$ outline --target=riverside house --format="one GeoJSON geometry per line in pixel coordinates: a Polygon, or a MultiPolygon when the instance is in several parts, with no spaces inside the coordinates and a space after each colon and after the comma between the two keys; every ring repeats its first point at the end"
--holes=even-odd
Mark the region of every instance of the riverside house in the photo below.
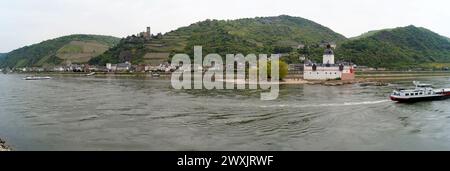
{"type": "Polygon", "coordinates": [[[108,72],[126,72],[130,71],[132,66],[131,67],[131,63],[127,62],[123,63],[115,64],[108,63],[106,64],[106,68],[108,72]]]}

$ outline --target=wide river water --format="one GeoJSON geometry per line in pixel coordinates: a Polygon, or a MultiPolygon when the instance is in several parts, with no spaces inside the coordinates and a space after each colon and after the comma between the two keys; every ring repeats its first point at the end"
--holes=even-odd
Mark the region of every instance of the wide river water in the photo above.
{"type": "MultiPolygon", "coordinates": [[[[56,76],[52,80],[38,81],[22,81],[23,75],[0,75],[0,137],[4,139],[16,150],[450,150],[450,100],[417,103],[413,104],[398,104],[388,100],[388,96],[395,87],[412,87],[412,80],[398,80],[385,87],[351,85],[332,87],[313,85],[282,85],[279,99],[274,101],[260,101],[260,91],[252,90],[239,91],[227,90],[216,91],[196,90],[175,90],[171,88],[170,81],[162,80],[104,77],[70,77],[56,76]]],[[[441,87],[450,87],[450,79],[445,77],[420,80],[441,87]]]]}

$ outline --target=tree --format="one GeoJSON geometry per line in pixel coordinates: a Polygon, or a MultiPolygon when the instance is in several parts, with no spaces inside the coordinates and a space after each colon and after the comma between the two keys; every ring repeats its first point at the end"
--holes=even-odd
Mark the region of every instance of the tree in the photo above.
{"type": "MultiPolygon", "coordinates": [[[[288,64],[282,61],[278,61],[279,65],[279,79],[282,80],[288,75],[288,68],[289,68],[288,64]]],[[[269,61],[266,63],[261,63],[260,61],[258,69],[262,69],[267,71],[268,78],[271,78],[271,70],[272,68],[271,63],[273,62],[269,61]]],[[[259,71],[258,72],[259,74],[259,71]]]]}

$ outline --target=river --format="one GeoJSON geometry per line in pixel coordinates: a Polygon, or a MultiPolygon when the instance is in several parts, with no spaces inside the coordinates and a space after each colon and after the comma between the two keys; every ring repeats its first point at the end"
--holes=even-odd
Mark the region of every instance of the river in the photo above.
{"type": "MultiPolygon", "coordinates": [[[[170,81],[163,80],[105,77],[78,77],[56,76],[52,80],[36,81],[28,81],[22,80],[23,75],[0,75],[0,137],[5,140],[16,150],[131,150],[280,150],[284,151],[299,150],[450,150],[450,100],[417,103],[413,104],[400,104],[389,101],[388,96],[395,87],[412,87],[412,80],[398,80],[386,87],[351,85],[332,87],[313,85],[282,85],[279,98],[274,101],[260,101],[260,91],[254,90],[175,90],[171,88],[170,81]]],[[[450,87],[449,77],[421,79],[438,87],[450,87]]]]}

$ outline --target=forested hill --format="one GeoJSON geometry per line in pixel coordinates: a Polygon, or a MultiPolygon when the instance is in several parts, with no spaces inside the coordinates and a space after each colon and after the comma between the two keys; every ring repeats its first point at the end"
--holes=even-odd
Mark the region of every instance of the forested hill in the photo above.
{"type": "Polygon", "coordinates": [[[172,56],[177,53],[186,53],[193,56],[193,46],[203,46],[203,54],[216,53],[221,55],[242,53],[246,54],[253,53],[258,54],[262,53],[269,54],[279,53],[283,55],[282,59],[289,63],[301,63],[299,56],[304,56],[309,59],[317,62],[321,61],[325,43],[331,42],[337,44],[336,55],[337,60],[350,61],[358,65],[366,65],[371,67],[408,68],[420,66],[424,64],[435,64],[450,63],[450,39],[421,27],[411,26],[371,31],[354,38],[348,39],[326,27],[304,18],[282,15],[274,17],[262,17],[231,20],[208,20],[195,23],[169,32],[165,34],[159,34],[146,37],[134,35],[121,39],[108,36],[86,35],[73,35],[45,41],[41,43],[21,48],[13,51],[0,58],[0,67],[23,67],[53,65],[72,63],[87,63],[99,65],[129,61],[134,64],[158,64],[169,61],[172,56]]]}
{"type": "Polygon", "coordinates": [[[104,64],[108,62],[114,63],[129,60],[133,63],[146,63],[154,58],[158,58],[169,57],[175,53],[185,53],[192,54],[193,46],[198,45],[203,46],[204,53],[218,53],[222,55],[230,53],[286,53],[293,52],[300,45],[317,45],[326,42],[333,42],[340,43],[348,40],[343,36],[335,32],[328,28],[309,20],[303,18],[283,15],[274,17],[263,17],[232,20],[208,20],[192,24],[167,33],[163,35],[156,35],[150,40],[139,39],[139,37],[130,37],[123,39],[119,45],[111,49],[104,54],[91,60],[91,64],[104,64]]]}
{"type": "Polygon", "coordinates": [[[443,63],[450,62],[450,42],[448,38],[440,35],[424,28],[412,26],[402,27],[371,32],[357,38],[348,41],[342,44],[337,50],[337,54],[346,58],[359,65],[367,65],[373,67],[381,67],[398,68],[414,66],[419,66],[425,63],[443,63]]]}
{"type": "Polygon", "coordinates": [[[120,39],[115,37],[95,35],[84,35],[80,34],[78,35],[74,35],[66,36],[50,40],[44,41],[40,43],[17,49],[4,55],[2,60],[0,60],[0,67],[28,67],[50,65],[57,65],[65,62],[70,63],[86,63],[93,57],[95,57],[101,54],[118,43],[120,39]]]}

